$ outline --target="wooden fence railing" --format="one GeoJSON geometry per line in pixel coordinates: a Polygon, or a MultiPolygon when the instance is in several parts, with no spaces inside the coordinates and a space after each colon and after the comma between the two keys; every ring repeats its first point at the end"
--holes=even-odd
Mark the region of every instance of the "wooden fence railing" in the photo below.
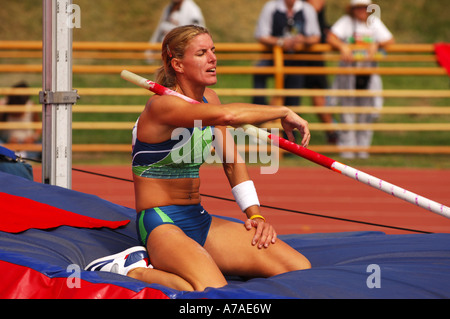
{"type": "MultiPolygon", "coordinates": [[[[445,99],[450,98],[450,90],[385,90],[378,92],[363,90],[335,90],[283,89],[284,75],[289,74],[323,74],[327,75],[346,74],[370,74],[375,73],[387,76],[447,76],[445,69],[439,66],[436,61],[433,44],[395,44],[386,48],[386,55],[377,57],[378,61],[395,63],[395,65],[370,68],[342,68],[338,66],[312,67],[284,67],[285,54],[280,47],[268,48],[258,43],[216,43],[216,50],[219,61],[225,61],[224,65],[219,65],[218,74],[271,74],[275,77],[274,88],[260,90],[240,88],[219,88],[215,89],[220,97],[232,96],[236,97],[261,96],[272,97],[276,103],[281,103],[281,98],[288,96],[378,96],[394,98],[410,98],[445,99]],[[253,62],[261,59],[273,59],[274,66],[262,67],[248,63],[244,65],[228,65],[230,61],[242,61],[253,62]],[[408,62],[407,66],[397,66],[403,62],[408,62]],[[411,63],[417,64],[411,68],[411,63]],[[424,62],[428,66],[421,66],[424,62]]],[[[73,73],[78,74],[118,74],[124,69],[146,76],[153,74],[159,66],[141,62],[151,57],[159,57],[159,44],[123,42],[119,43],[101,42],[74,42],[73,47],[73,73]]],[[[0,74],[19,73],[42,73],[41,57],[42,43],[38,41],[0,41],[0,74]]],[[[380,110],[369,107],[329,107],[321,108],[309,106],[291,107],[300,114],[318,114],[322,113],[337,114],[345,112],[391,114],[418,114],[435,116],[439,118],[450,114],[450,106],[435,106],[426,105],[413,107],[387,106],[380,110]]],[[[444,121],[440,123],[375,123],[366,125],[356,124],[352,125],[340,124],[309,123],[312,131],[339,130],[408,131],[450,131],[450,122],[444,121]]],[[[321,44],[308,48],[298,47],[299,54],[289,54],[289,59],[320,60],[331,62],[339,62],[339,54],[331,49],[329,45],[321,44]],[[323,54],[312,54],[319,52],[323,54]]],[[[375,153],[439,153],[450,154],[450,146],[372,146],[368,151],[375,153]]],[[[152,94],[139,88],[77,88],[79,96],[142,96],[152,94]]],[[[143,106],[135,105],[74,105],[73,113],[140,113],[143,106]]],[[[134,122],[73,122],[73,130],[130,130],[134,122]]],[[[88,144],[73,145],[73,152],[108,151],[130,151],[130,145],[114,144],[106,145],[88,144]]],[[[13,95],[38,95],[40,88],[17,89],[2,87],[0,91],[0,96],[13,95]]],[[[41,123],[0,122],[0,130],[28,128],[41,129],[41,123]]],[[[317,145],[310,148],[324,152],[336,152],[340,150],[336,146],[326,145],[317,145]]],[[[14,145],[5,145],[15,150],[38,150],[40,145],[14,145]]],[[[24,110],[23,106],[10,106],[0,106],[0,113],[24,110]]],[[[277,122],[262,127],[281,128],[277,122]]],[[[33,106],[31,112],[41,112],[41,106],[33,106]]]]}

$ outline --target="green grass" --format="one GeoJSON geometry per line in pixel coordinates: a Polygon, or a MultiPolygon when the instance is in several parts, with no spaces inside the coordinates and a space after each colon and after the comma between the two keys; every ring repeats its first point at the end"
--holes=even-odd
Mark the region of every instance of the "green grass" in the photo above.
{"type": "MultiPolygon", "coordinates": [[[[75,30],[74,37],[76,41],[147,41],[157,24],[163,8],[169,1],[153,0],[129,0],[125,2],[121,0],[73,0],[81,9],[81,29],[75,30]]],[[[394,34],[399,43],[430,43],[446,41],[450,38],[450,28],[448,28],[448,16],[445,14],[448,2],[444,0],[435,0],[431,1],[423,0],[378,0],[373,2],[380,6],[382,19],[394,34]]],[[[258,17],[263,6],[268,0],[253,0],[249,1],[237,0],[196,0],[195,2],[201,7],[208,27],[212,32],[216,41],[223,42],[248,42],[253,41],[253,34],[258,17]]],[[[0,17],[0,40],[40,40],[42,36],[42,1],[34,0],[2,0],[1,4],[0,17]]],[[[349,0],[327,0],[326,18],[330,25],[342,15],[349,0]]]]}

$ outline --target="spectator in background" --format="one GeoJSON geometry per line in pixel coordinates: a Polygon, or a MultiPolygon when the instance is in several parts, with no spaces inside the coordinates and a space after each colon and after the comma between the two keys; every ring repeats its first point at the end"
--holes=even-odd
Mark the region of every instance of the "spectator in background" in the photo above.
{"type": "MultiPolygon", "coordinates": [[[[326,40],[329,29],[329,26],[326,21],[325,10],[326,0],[302,0],[311,4],[317,12],[318,18],[321,34],[320,43],[326,43],[326,40]]],[[[305,75],[305,88],[310,89],[329,89],[327,75],[305,75]]],[[[326,104],[326,96],[313,96],[312,101],[313,105],[317,107],[324,107],[326,104]]],[[[326,134],[328,144],[336,144],[337,140],[337,136],[336,132],[332,131],[327,131],[326,134]]],[[[331,114],[321,113],[319,115],[321,122],[329,124],[333,123],[333,118],[331,114]]],[[[326,63],[322,60],[318,59],[313,61],[307,61],[307,65],[313,67],[324,67],[326,63]]]]}
{"type": "MultiPolygon", "coordinates": [[[[30,108],[33,104],[28,95],[10,95],[0,100],[0,105],[13,105],[17,106],[22,105],[26,106],[26,110],[23,112],[8,112],[3,114],[2,121],[9,122],[35,122],[40,121],[39,114],[31,111],[30,108]]],[[[40,130],[28,129],[12,129],[10,130],[0,131],[0,142],[15,144],[28,144],[39,143],[41,136],[40,130]]],[[[30,157],[37,157],[38,155],[32,152],[27,152],[21,151],[18,155],[30,157]]],[[[21,82],[13,86],[13,88],[27,88],[28,86],[25,82],[21,82]]]]}
{"type": "MultiPolygon", "coordinates": [[[[295,53],[295,47],[299,44],[311,45],[319,43],[321,34],[316,11],[309,3],[299,0],[270,0],[263,8],[259,18],[255,34],[256,39],[261,43],[269,46],[273,46],[277,45],[283,48],[287,53],[295,53]]],[[[304,75],[287,75],[285,78],[285,88],[290,89],[304,88],[304,75]]],[[[266,87],[269,75],[254,75],[254,88],[261,89],[266,87]]],[[[284,104],[287,106],[296,106],[300,104],[300,97],[287,97],[284,104]]],[[[286,59],[285,66],[305,66],[305,62],[286,59]]],[[[253,104],[266,104],[265,97],[253,97],[253,104]]],[[[258,62],[258,66],[272,66],[274,61],[268,60],[258,62]]]]}
{"type": "MultiPolygon", "coordinates": [[[[385,46],[394,42],[393,36],[381,20],[377,17],[372,16],[369,22],[368,6],[372,3],[371,0],[351,0],[347,10],[347,14],[342,17],[332,26],[327,38],[328,43],[341,52],[341,66],[354,67],[370,67],[376,66],[374,58],[378,51],[385,46]],[[367,45],[367,49],[360,51],[352,51],[349,44],[363,44],[367,45]]],[[[359,89],[379,91],[383,89],[380,75],[373,74],[371,75],[337,75],[333,84],[333,88],[338,89],[359,89]]],[[[357,146],[365,148],[369,148],[372,142],[373,131],[367,130],[362,131],[340,131],[338,139],[338,146],[347,147],[357,146]]],[[[381,108],[383,104],[383,97],[361,97],[347,96],[349,97],[332,98],[333,105],[354,106],[360,106],[381,108]]],[[[358,116],[348,113],[341,116],[342,123],[352,124],[356,122],[361,123],[372,123],[376,118],[377,114],[358,114],[358,116]]],[[[342,152],[341,156],[345,158],[354,158],[356,153],[350,152],[342,152]]],[[[368,153],[364,151],[358,153],[359,158],[368,158],[368,153]]]]}
{"type": "MultiPolygon", "coordinates": [[[[165,7],[157,27],[149,41],[151,43],[161,43],[167,33],[176,27],[186,25],[199,25],[205,27],[205,21],[200,7],[192,0],[171,0],[170,4],[165,7]]],[[[147,59],[149,63],[153,63],[152,51],[146,51],[147,59]]]]}

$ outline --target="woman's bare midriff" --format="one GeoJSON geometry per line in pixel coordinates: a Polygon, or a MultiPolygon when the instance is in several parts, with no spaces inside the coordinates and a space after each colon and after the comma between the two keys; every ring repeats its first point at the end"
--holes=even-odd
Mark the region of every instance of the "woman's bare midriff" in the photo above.
{"type": "Polygon", "coordinates": [[[154,207],[172,205],[192,205],[200,203],[200,195],[199,191],[200,185],[200,180],[196,178],[166,179],[158,179],[134,176],[135,197],[136,209],[137,212],[154,207]]]}

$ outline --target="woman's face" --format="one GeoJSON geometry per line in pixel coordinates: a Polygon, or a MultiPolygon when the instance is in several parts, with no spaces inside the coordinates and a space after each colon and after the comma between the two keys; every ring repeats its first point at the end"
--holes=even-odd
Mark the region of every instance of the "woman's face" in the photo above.
{"type": "Polygon", "coordinates": [[[217,83],[216,69],[217,61],[215,53],[215,46],[209,34],[201,34],[192,39],[185,51],[184,57],[180,61],[180,71],[187,79],[196,84],[206,86],[213,85],[217,83]]]}

